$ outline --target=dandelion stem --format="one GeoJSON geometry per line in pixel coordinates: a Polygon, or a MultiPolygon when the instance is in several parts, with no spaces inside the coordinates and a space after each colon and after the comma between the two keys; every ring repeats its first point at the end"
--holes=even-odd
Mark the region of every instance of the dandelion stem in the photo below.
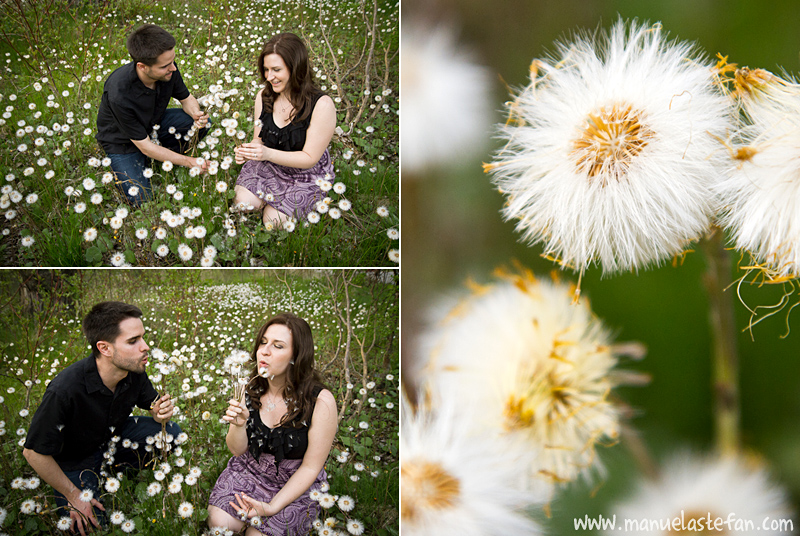
{"type": "Polygon", "coordinates": [[[733,298],[732,293],[724,293],[725,288],[732,276],[730,255],[724,246],[724,233],[718,229],[700,243],[706,257],[707,269],[704,280],[709,298],[709,311],[712,334],[712,351],[715,441],[718,452],[725,455],[738,453],[740,447],[740,413],[738,371],[737,332],[735,324],[733,298]]]}

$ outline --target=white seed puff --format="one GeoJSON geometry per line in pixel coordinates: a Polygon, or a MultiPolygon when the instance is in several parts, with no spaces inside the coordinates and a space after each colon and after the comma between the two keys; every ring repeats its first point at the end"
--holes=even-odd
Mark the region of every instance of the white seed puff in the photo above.
{"type": "Polygon", "coordinates": [[[529,243],[543,243],[544,254],[580,272],[597,263],[607,273],[641,269],[679,254],[708,229],[715,204],[712,187],[721,180],[729,161],[720,142],[731,131],[731,102],[720,91],[715,67],[697,54],[691,44],[667,40],[659,25],[649,26],[618,21],[609,32],[576,36],[572,42],[557,44],[557,56],[532,62],[531,83],[509,105],[509,121],[499,134],[508,143],[486,167],[498,187],[508,198],[502,214],[508,219],[518,219],[517,229],[529,243]]]}
{"type": "Polygon", "coordinates": [[[424,406],[414,410],[404,397],[401,409],[401,518],[404,535],[415,536],[441,535],[446,536],[505,536],[511,534],[539,534],[538,527],[521,510],[531,502],[530,495],[517,490],[511,483],[519,478],[518,459],[498,439],[488,435],[475,436],[463,417],[457,410],[460,401],[453,399],[444,400],[434,408],[424,406]]]}
{"type": "Polygon", "coordinates": [[[745,536],[794,533],[785,523],[792,518],[785,492],[772,483],[765,469],[756,460],[740,457],[718,458],[685,452],[676,455],[666,463],[659,479],[639,482],[633,497],[612,510],[617,519],[616,531],[606,531],[606,534],[660,535],[681,533],[692,534],[733,534],[745,536]],[[679,524],[670,531],[656,530],[644,526],[643,521],[662,524],[677,520],[679,524]],[[639,522],[638,528],[632,525],[625,530],[625,519],[639,522]],[[781,519],[784,524],[781,530],[781,519]]]}
{"type": "Polygon", "coordinates": [[[722,204],[721,222],[730,232],[736,248],[748,252],[754,257],[756,264],[770,279],[793,278],[800,276],[800,160],[797,155],[800,148],[800,85],[760,69],[751,70],[744,68],[736,71],[734,94],[744,113],[743,124],[734,136],[734,146],[730,149],[736,165],[730,169],[730,175],[719,187],[722,204]]]}
{"type": "Polygon", "coordinates": [[[574,287],[537,279],[529,271],[518,274],[504,274],[497,283],[477,288],[473,294],[440,312],[438,322],[431,322],[420,343],[422,355],[429,356],[427,372],[431,392],[445,400],[456,400],[479,434],[501,437],[536,454],[527,466],[519,466],[518,471],[526,477],[525,489],[551,495],[556,485],[574,480],[580,476],[589,477],[601,467],[595,452],[597,444],[612,444],[618,436],[620,413],[608,396],[613,386],[611,375],[617,361],[608,331],[593,315],[585,299],[573,306],[574,287]]]}

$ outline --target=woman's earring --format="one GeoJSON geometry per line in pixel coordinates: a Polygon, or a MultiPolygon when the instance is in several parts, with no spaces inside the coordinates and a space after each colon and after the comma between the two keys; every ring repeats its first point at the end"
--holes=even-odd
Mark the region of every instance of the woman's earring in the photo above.
{"type": "Polygon", "coordinates": [[[295,363],[294,359],[293,361],[292,359],[290,362],[291,365],[294,365],[295,363]]]}

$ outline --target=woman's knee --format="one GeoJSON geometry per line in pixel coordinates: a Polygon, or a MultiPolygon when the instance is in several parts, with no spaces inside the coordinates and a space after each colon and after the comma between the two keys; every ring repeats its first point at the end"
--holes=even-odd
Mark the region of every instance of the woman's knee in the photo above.
{"type": "Polygon", "coordinates": [[[250,211],[260,209],[265,203],[247,189],[241,186],[237,185],[234,188],[235,195],[233,203],[235,208],[240,211],[250,211]]]}
{"type": "Polygon", "coordinates": [[[208,523],[209,527],[220,527],[239,531],[243,525],[243,522],[234,518],[220,508],[209,504],[208,511],[209,514],[208,519],[208,523]]]}
{"type": "Polygon", "coordinates": [[[262,220],[265,225],[269,222],[273,222],[273,225],[278,226],[285,221],[289,219],[289,216],[279,211],[270,205],[265,205],[262,215],[262,220]]]}

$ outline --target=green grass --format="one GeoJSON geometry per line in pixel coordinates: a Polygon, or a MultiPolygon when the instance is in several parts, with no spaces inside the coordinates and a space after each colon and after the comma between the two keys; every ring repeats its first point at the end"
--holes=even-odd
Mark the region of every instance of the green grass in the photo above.
{"type": "Polygon", "coordinates": [[[219,2],[135,1],[102,3],[49,0],[20,11],[11,1],[0,5],[0,56],[6,60],[0,81],[0,151],[2,231],[0,264],[11,266],[200,266],[204,250],[212,245],[217,251],[207,266],[395,266],[399,244],[386,233],[398,224],[398,15],[395,4],[382,0],[363,6],[354,0],[325,3],[291,2],[253,4],[238,0],[219,2]],[[264,40],[279,31],[294,31],[307,41],[319,83],[336,102],[339,128],[330,146],[337,179],[347,189],[342,193],[328,192],[331,208],[346,199],[351,205],[337,220],[324,213],[319,223],[296,222],[294,230],[265,229],[258,214],[243,216],[229,212],[240,165],[225,165],[236,144],[253,137],[253,99],[258,87],[255,62],[264,40]],[[220,163],[217,173],[193,177],[180,165],[167,172],[154,161],[154,199],[139,209],[129,211],[118,230],[108,224],[118,210],[128,206],[113,182],[103,182],[111,167],[91,164],[105,156],[95,140],[97,111],[104,81],[115,68],[129,61],[124,43],[129,31],[144,22],[161,25],[176,37],[176,62],[192,95],[225,94],[223,108],[211,107],[212,131],[192,154],[220,163]],[[166,211],[178,215],[182,209],[199,209],[201,214],[171,228],[161,216],[166,211]],[[187,227],[205,227],[203,238],[187,237],[187,227]],[[237,120],[234,136],[227,135],[222,123],[237,120]],[[181,260],[178,245],[190,246],[192,257],[181,260]],[[98,233],[92,241],[84,239],[84,232],[93,227],[98,233]],[[389,210],[388,218],[375,213],[381,205],[389,210]],[[136,229],[148,230],[147,238],[136,238],[136,229]],[[100,204],[90,202],[91,195],[103,195],[100,204]],[[169,248],[164,257],[156,253],[162,244],[169,248]],[[86,178],[96,183],[90,191],[85,186],[86,178]],[[168,193],[169,186],[182,193],[182,197],[168,193]]]}
{"type": "MultiPolygon", "coordinates": [[[[361,520],[367,534],[399,534],[398,403],[399,374],[397,285],[379,282],[366,272],[324,272],[301,270],[284,273],[252,270],[204,270],[0,271],[2,297],[0,344],[4,357],[0,365],[0,504],[9,513],[0,530],[10,534],[57,534],[51,489],[43,482],[34,489],[13,489],[13,479],[36,475],[21,455],[20,441],[26,433],[48,380],[68,365],[88,355],[80,329],[81,318],[96,301],[118,299],[139,305],[143,309],[147,343],[180,360],[158,386],[178,399],[176,420],[189,437],[179,456],[173,452],[167,458],[174,472],[186,476],[192,466],[203,472],[195,485],[183,485],[179,494],[160,493],[150,498],[145,489],[154,479],[152,468],[122,478],[120,489],[101,498],[109,511],[119,510],[136,523],[136,533],[158,535],[199,534],[206,529],[206,507],[210,491],[231,455],[225,444],[226,427],[219,419],[228,403],[230,377],[219,369],[233,348],[249,350],[254,333],[268,316],[289,309],[310,321],[315,339],[317,364],[341,411],[339,430],[326,466],[332,495],[348,495],[357,501],[355,509],[345,515],[336,506],[322,513],[322,518],[336,517],[340,531],[348,518],[361,520]],[[346,349],[343,325],[333,312],[350,306],[354,342],[346,349]],[[43,508],[39,515],[26,515],[19,511],[24,500],[33,499],[43,508]],[[194,513],[186,520],[177,516],[178,506],[186,500],[194,506],[194,513]],[[348,277],[349,301],[345,301],[341,283],[348,277]],[[336,461],[342,451],[350,453],[345,462],[336,461]],[[359,341],[363,341],[365,361],[361,362],[359,341]],[[345,367],[344,357],[347,349],[351,358],[345,367]],[[186,462],[179,468],[178,457],[186,462]]],[[[157,376],[155,357],[147,370],[151,377],[157,376]]],[[[101,534],[123,534],[118,527],[101,534]]]]}

